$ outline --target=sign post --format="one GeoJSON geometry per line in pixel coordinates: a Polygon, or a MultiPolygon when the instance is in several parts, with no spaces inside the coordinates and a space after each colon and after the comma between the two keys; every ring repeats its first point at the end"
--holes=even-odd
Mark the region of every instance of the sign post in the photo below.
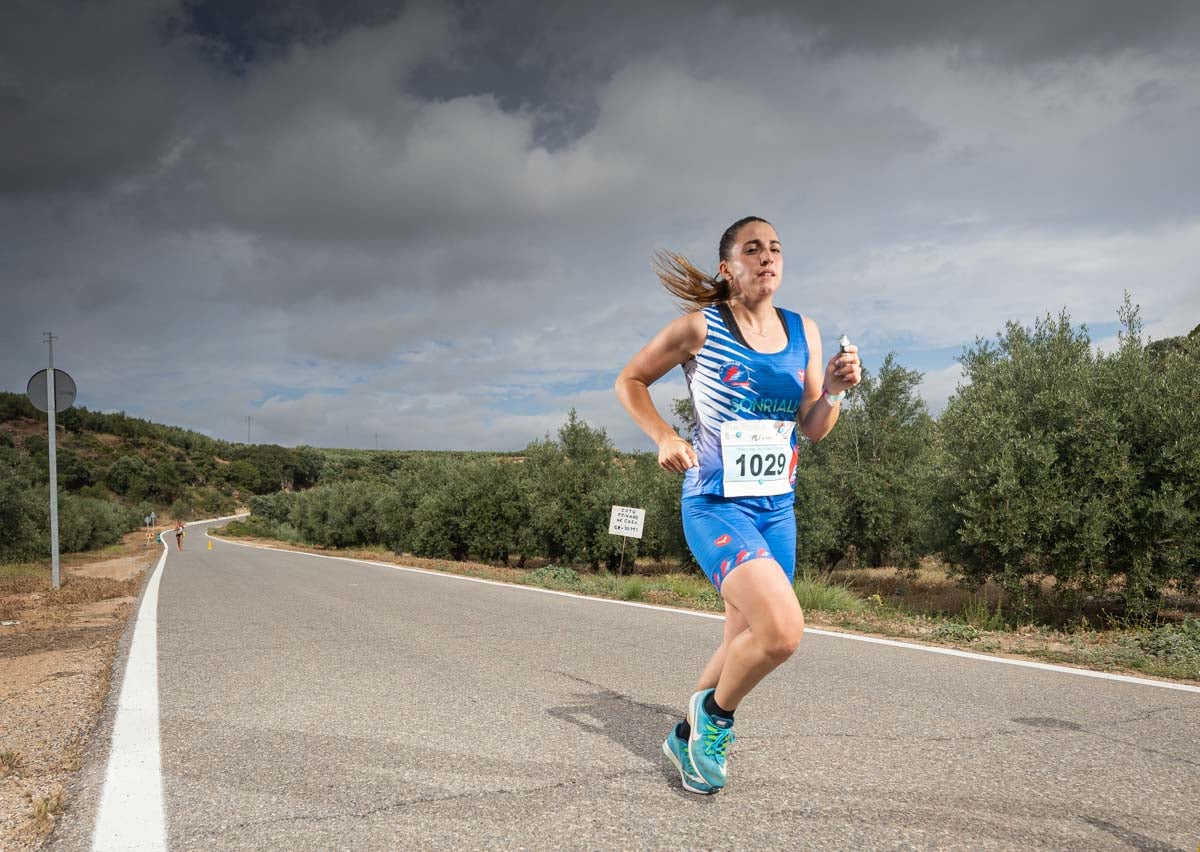
{"type": "Polygon", "coordinates": [[[645,514],[645,510],[640,508],[617,506],[611,508],[609,533],[615,535],[621,535],[623,539],[618,574],[623,576],[623,560],[625,545],[628,537],[642,538],[645,514]]]}
{"type": "Polygon", "coordinates": [[[52,559],[52,582],[55,589],[60,588],[60,556],[59,551],[55,414],[68,408],[73,404],[76,392],[75,382],[65,372],[55,370],[53,359],[53,335],[47,331],[44,335],[49,346],[49,368],[34,374],[27,386],[27,397],[35,407],[48,414],[48,431],[51,551],[52,559]]]}

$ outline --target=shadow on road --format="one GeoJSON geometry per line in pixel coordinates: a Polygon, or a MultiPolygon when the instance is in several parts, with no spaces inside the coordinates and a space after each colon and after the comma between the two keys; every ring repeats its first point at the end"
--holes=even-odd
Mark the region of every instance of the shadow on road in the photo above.
{"type": "Polygon", "coordinates": [[[683,790],[676,769],[662,756],[661,745],[668,731],[681,717],[681,709],[662,705],[645,703],[563,672],[552,672],[595,689],[593,691],[575,694],[576,702],[561,706],[548,708],[546,712],[549,716],[577,727],[591,734],[603,736],[640,759],[660,768],[663,781],[680,795],[692,801],[698,797],[683,790]]]}

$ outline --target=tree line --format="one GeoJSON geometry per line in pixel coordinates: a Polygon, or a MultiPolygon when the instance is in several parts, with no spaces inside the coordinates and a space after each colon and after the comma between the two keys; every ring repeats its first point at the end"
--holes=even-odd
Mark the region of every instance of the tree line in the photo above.
{"type": "MultiPolygon", "coordinates": [[[[1067,313],[1041,318],[1030,328],[1012,322],[993,340],[980,339],[960,357],[965,380],[936,420],[919,396],[920,373],[903,368],[891,353],[848,395],[837,428],[821,443],[801,445],[796,487],[798,567],[820,571],[839,565],[915,567],[925,557],[939,556],[968,587],[994,581],[1006,591],[1010,608],[1027,608],[1048,584],[1065,600],[1115,593],[1135,619],[1153,614],[1166,589],[1195,590],[1200,577],[1200,326],[1186,337],[1146,344],[1136,309],[1125,300],[1116,350],[1098,353],[1085,328],[1073,326],[1067,313]]],[[[679,518],[679,477],[659,470],[653,453],[619,453],[602,429],[590,427],[572,411],[556,436],[532,443],[518,458],[460,458],[415,454],[380,475],[254,498],[250,504],[259,532],[327,546],[380,545],[419,556],[523,561],[535,557],[596,568],[615,564],[622,541],[607,533],[610,507],[617,503],[646,509],[645,539],[630,540],[625,556],[690,561],[679,518]]],[[[691,413],[685,399],[675,407],[685,421],[691,413]]]]}

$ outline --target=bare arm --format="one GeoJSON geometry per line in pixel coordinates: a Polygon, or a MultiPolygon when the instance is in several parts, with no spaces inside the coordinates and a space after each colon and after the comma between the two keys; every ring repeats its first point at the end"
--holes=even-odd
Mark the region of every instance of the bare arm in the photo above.
{"type": "Polygon", "coordinates": [[[697,353],[703,345],[708,330],[702,313],[695,312],[678,318],[670,323],[631,359],[617,378],[615,388],[619,400],[635,422],[659,446],[659,465],[667,470],[682,472],[698,463],[695,453],[689,442],[680,437],[657,411],[649,394],[648,387],[672,369],[682,364],[697,353]]]}
{"type": "MultiPolygon", "coordinates": [[[[826,366],[821,384],[806,378],[804,395],[801,403],[799,421],[802,431],[813,442],[819,441],[831,431],[836,423],[840,412],[840,401],[831,407],[822,398],[824,389],[828,389],[832,394],[837,394],[859,383],[861,379],[861,364],[857,355],[858,348],[851,344],[845,353],[836,353],[826,366]]],[[[810,353],[808,376],[812,376],[811,367],[822,361],[822,347],[818,328],[812,320],[805,316],[804,325],[810,353]]]]}

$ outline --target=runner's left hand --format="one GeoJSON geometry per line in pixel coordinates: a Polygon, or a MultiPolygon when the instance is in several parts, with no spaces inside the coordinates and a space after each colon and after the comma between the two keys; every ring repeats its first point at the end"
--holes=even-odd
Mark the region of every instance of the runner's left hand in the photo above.
{"type": "Polygon", "coordinates": [[[861,364],[857,354],[859,348],[852,344],[847,347],[846,352],[840,352],[834,355],[830,360],[825,373],[825,388],[831,393],[835,394],[840,393],[860,383],[862,371],[861,364]]]}

